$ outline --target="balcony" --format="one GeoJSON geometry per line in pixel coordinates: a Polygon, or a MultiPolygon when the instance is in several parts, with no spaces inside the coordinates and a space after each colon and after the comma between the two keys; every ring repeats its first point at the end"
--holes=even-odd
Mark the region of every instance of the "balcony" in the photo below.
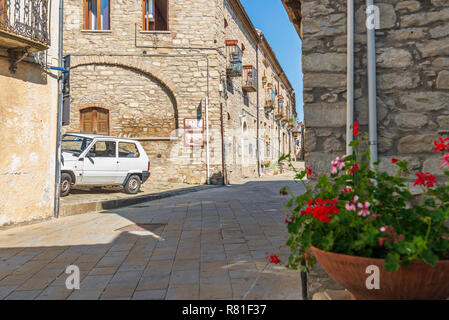
{"type": "Polygon", "coordinates": [[[238,41],[236,40],[227,40],[226,43],[226,48],[227,60],[226,71],[228,76],[233,77],[237,77],[242,76],[242,52],[240,48],[238,46],[238,41]]]}
{"type": "Polygon", "coordinates": [[[15,51],[36,52],[43,51],[49,48],[50,44],[49,21],[48,10],[49,0],[0,0],[0,47],[11,49],[15,51]]]}
{"type": "Polygon", "coordinates": [[[273,109],[274,111],[274,104],[273,100],[269,99],[265,100],[265,102],[264,109],[266,113],[268,113],[272,111],[273,109]]]}
{"type": "Polygon", "coordinates": [[[283,125],[284,125],[288,123],[288,119],[287,116],[284,115],[281,119],[282,126],[283,125]]]}
{"type": "Polygon", "coordinates": [[[275,120],[281,120],[283,118],[283,114],[281,113],[276,113],[275,116],[275,120]]]}
{"type": "Polygon", "coordinates": [[[278,110],[281,110],[279,111],[283,110],[284,104],[284,100],[279,98],[278,99],[278,110]]]}
{"type": "Polygon", "coordinates": [[[251,65],[246,65],[244,66],[243,67],[243,81],[242,90],[246,91],[247,92],[253,92],[257,91],[257,72],[255,68],[251,65]]]}

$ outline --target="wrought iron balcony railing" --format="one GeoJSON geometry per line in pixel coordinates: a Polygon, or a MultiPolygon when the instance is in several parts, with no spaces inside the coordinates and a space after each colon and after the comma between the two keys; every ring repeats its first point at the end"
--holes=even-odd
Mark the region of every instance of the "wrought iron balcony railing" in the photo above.
{"type": "Polygon", "coordinates": [[[31,51],[39,51],[47,49],[50,45],[49,18],[49,4],[50,0],[0,0],[0,41],[3,46],[14,48],[21,47],[30,47],[31,51]]]}
{"type": "Polygon", "coordinates": [[[257,70],[251,65],[247,65],[243,66],[243,80],[242,89],[245,91],[249,92],[253,92],[257,91],[257,70]]]}
{"type": "Polygon", "coordinates": [[[227,40],[226,43],[227,65],[226,67],[227,75],[231,77],[237,77],[242,76],[242,52],[238,45],[238,41],[236,40],[227,40]]]}

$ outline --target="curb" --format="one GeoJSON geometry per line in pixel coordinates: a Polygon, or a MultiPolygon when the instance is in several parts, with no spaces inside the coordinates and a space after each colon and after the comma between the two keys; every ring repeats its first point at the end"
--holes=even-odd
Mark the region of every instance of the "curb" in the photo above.
{"type": "Polygon", "coordinates": [[[109,200],[103,200],[81,203],[67,204],[65,205],[61,204],[60,211],[60,217],[70,216],[80,214],[91,212],[96,212],[128,206],[150,201],[182,195],[184,194],[222,187],[221,185],[203,185],[199,186],[178,189],[156,193],[133,197],[109,200]]]}

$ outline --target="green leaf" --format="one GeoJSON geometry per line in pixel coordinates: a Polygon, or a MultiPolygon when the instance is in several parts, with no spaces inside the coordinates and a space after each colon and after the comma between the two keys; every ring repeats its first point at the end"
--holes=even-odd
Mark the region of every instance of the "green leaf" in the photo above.
{"type": "Polygon", "coordinates": [[[436,203],[434,198],[430,198],[426,199],[424,203],[426,204],[424,205],[434,208],[436,207],[436,203]]]}
{"type": "Polygon", "coordinates": [[[420,255],[425,262],[433,266],[435,266],[435,262],[438,260],[438,256],[435,254],[429,249],[425,250],[420,254],[420,255]]]}
{"type": "Polygon", "coordinates": [[[384,264],[385,269],[390,273],[394,271],[397,271],[399,268],[400,255],[398,253],[394,252],[390,252],[386,257],[384,264]]]}

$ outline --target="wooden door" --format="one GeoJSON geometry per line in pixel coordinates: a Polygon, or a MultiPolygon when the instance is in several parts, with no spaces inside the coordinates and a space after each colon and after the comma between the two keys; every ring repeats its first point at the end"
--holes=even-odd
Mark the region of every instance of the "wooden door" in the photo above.
{"type": "Polygon", "coordinates": [[[80,124],[80,128],[82,133],[91,133],[98,134],[109,135],[109,111],[105,109],[101,108],[89,108],[81,110],[80,124]]]}

